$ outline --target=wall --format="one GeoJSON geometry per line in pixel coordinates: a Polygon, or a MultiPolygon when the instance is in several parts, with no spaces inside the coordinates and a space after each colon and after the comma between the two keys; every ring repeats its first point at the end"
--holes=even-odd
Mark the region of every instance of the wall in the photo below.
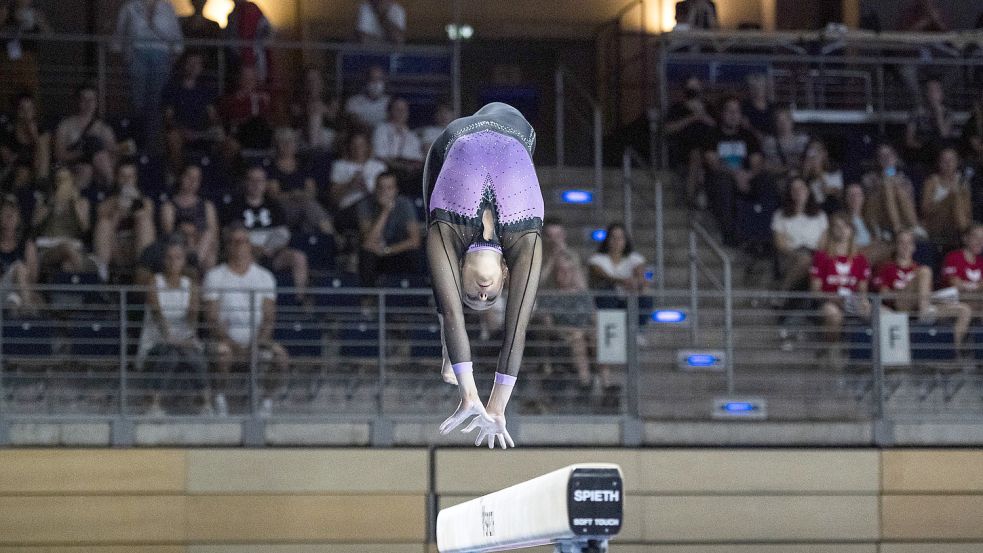
{"type": "Polygon", "coordinates": [[[505,453],[476,449],[437,449],[432,455],[425,449],[175,450],[3,450],[0,459],[0,553],[260,553],[421,553],[434,548],[426,545],[428,490],[433,486],[443,507],[576,462],[606,461],[622,465],[626,486],[625,525],[616,550],[629,553],[876,553],[966,553],[983,549],[983,450],[649,449],[519,449],[505,453]]]}

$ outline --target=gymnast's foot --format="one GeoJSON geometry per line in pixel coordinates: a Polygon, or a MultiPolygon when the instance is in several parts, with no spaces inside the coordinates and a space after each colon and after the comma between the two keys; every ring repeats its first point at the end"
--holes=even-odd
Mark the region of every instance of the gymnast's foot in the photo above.
{"type": "Polygon", "coordinates": [[[453,367],[448,358],[445,356],[442,363],[441,374],[443,381],[449,384],[457,386],[458,384],[457,378],[454,372],[453,367]]]}

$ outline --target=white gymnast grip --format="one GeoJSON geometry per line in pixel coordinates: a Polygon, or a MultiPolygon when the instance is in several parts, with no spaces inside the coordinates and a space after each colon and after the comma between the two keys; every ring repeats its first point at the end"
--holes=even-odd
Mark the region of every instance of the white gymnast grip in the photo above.
{"type": "Polygon", "coordinates": [[[612,464],[577,464],[550,473],[440,511],[437,518],[437,545],[440,553],[468,553],[501,551],[588,539],[607,539],[617,534],[621,526],[623,498],[623,487],[620,466],[612,464]]]}

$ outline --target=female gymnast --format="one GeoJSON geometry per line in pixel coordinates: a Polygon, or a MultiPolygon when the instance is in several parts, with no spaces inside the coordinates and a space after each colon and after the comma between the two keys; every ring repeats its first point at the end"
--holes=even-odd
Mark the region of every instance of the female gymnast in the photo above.
{"type": "Polygon", "coordinates": [[[496,438],[503,449],[515,445],[506,428],[505,411],[521,364],[527,328],[539,284],[542,258],[541,232],[544,213],[544,202],[532,161],[536,138],[533,128],[515,108],[501,103],[490,103],[471,116],[454,120],[431,146],[424,171],[424,199],[429,197],[427,250],[443,343],[442,379],[458,386],[461,399],[457,410],[439,426],[443,435],[474,417],[463,432],[479,429],[475,444],[480,446],[487,437],[488,448],[495,448],[496,438]],[[487,405],[483,405],[475,385],[470,345],[464,322],[464,304],[476,310],[488,310],[503,293],[506,277],[508,281],[503,342],[493,386],[487,405]]]}

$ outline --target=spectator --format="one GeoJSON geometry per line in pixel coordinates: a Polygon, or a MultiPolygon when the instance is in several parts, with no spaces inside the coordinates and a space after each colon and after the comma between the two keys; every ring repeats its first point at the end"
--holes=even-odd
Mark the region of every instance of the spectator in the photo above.
{"type": "Polygon", "coordinates": [[[710,142],[710,148],[704,155],[706,170],[706,184],[709,208],[716,217],[726,241],[731,241],[735,237],[736,227],[733,215],[736,196],[752,194],[751,183],[763,170],[764,165],[758,141],[752,132],[742,127],[742,121],[739,100],[733,96],[723,101],[720,125],[710,142]]]}
{"type": "Polygon", "coordinates": [[[959,128],[954,118],[954,114],[945,104],[945,94],[941,81],[937,78],[932,78],[925,82],[925,103],[911,114],[906,130],[906,146],[911,152],[911,158],[928,165],[934,161],[941,148],[954,145],[959,137],[959,128]]]}
{"type": "MultiPolygon", "coordinates": [[[[40,92],[40,84],[37,54],[38,46],[34,40],[24,40],[19,37],[23,34],[35,34],[50,33],[52,30],[43,12],[35,6],[34,0],[0,0],[0,32],[15,36],[5,42],[5,55],[0,56],[0,74],[4,75],[4,91],[37,97],[40,92]]],[[[0,93],[0,105],[4,104],[10,97],[0,93]]]]}
{"type": "Polygon", "coordinates": [[[93,180],[108,186],[113,180],[115,170],[116,138],[111,127],[101,120],[98,114],[99,110],[97,91],[93,85],[85,84],[76,91],[77,113],[63,119],[56,128],[54,145],[55,161],[61,164],[73,165],[79,174],[80,187],[85,187],[93,180]]]}
{"type": "Polygon", "coordinates": [[[983,307],[983,300],[979,299],[979,294],[983,289],[983,225],[975,224],[963,233],[963,248],[949,253],[944,259],[942,273],[944,284],[949,287],[953,287],[961,294],[968,294],[972,297],[971,304],[974,311],[978,313],[983,307]]]}
{"type": "Polygon", "coordinates": [[[959,155],[954,147],[945,147],[938,155],[937,172],[926,180],[921,199],[921,211],[925,227],[931,240],[944,252],[959,248],[961,235],[972,225],[972,203],[970,185],[961,171],[959,155]]]}
{"type": "MultiPolygon", "coordinates": [[[[215,395],[214,410],[223,417],[229,413],[226,393],[233,364],[249,363],[254,342],[260,351],[259,359],[264,365],[271,362],[273,371],[282,374],[286,370],[289,360],[287,353],[282,346],[273,341],[273,332],[276,319],[276,283],[272,274],[254,262],[250,232],[238,221],[225,230],[226,262],[210,270],[206,275],[203,286],[204,309],[209,332],[214,348],[219,392],[215,395]]],[[[271,374],[267,376],[265,390],[266,395],[260,403],[260,416],[270,416],[273,407],[272,395],[277,381],[271,374]]]]}
{"type": "Polygon", "coordinates": [[[208,368],[202,345],[197,339],[197,327],[200,305],[199,290],[195,282],[185,274],[186,253],[180,240],[168,243],[163,260],[163,271],[155,274],[146,298],[147,307],[145,311],[137,355],[137,367],[149,373],[152,399],[147,415],[162,416],[166,414],[162,406],[162,393],[191,388],[201,390],[203,415],[209,413],[210,393],[206,384],[208,377],[208,368]],[[191,377],[185,376],[179,381],[178,371],[183,367],[190,369],[191,377]]]}
{"type": "Polygon", "coordinates": [[[401,44],[405,42],[406,26],[406,16],[404,8],[398,3],[392,0],[363,0],[358,8],[355,26],[357,39],[363,43],[380,43],[401,44]]]}
{"type": "Polygon", "coordinates": [[[423,161],[421,144],[417,135],[408,128],[409,106],[405,100],[397,97],[390,102],[387,121],[376,126],[372,139],[374,155],[388,165],[388,169],[396,174],[400,182],[400,191],[413,198],[423,194],[419,183],[422,172],[423,161]]]}
{"type": "Polygon", "coordinates": [[[927,233],[919,224],[915,208],[913,184],[906,174],[900,169],[898,156],[894,148],[887,144],[881,144],[877,150],[877,161],[880,171],[866,174],[863,179],[865,190],[868,196],[867,206],[870,220],[874,226],[874,231],[886,242],[893,241],[894,234],[906,228],[914,228],[917,236],[926,239],[927,233]]]}
{"type": "Polygon", "coordinates": [[[954,330],[954,340],[957,351],[961,351],[968,329],[972,314],[970,307],[966,303],[951,302],[932,304],[932,289],[934,282],[931,268],[917,263],[912,259],[916,249],[915,235],[910,231],[906,230],[896,234],[894,257],[879,267],[873,282],[875,290],[885,293],[895,294],[886,303],[898,311],[909,313],[917,310],[921,322],[932,323],[938,317],[955,319],[954,330]]]}
{"type": "Polygon", "coordinates": [[[715,3],[711,0],[681,0],[676,3],[677,21],[677,28],[680,23],[685,24],[685,28],[679,30],[712,30],[720,28],[715,3]]]}
{"type": "Polygon", "coordinates": [[[291,274],[298,301],[304,301],[309,279],[307,261],[305,254],[288,246],[291,237],[281,205],[269,193],[267,174],[262,167],[256,166],[247,171],[243,193],[233,200],[228,209],[228,214],[225,218],[226,224],[241,224],[246,230],[255,251],[251,257],[279,272],[289,270],[291,274]]]}
{"type": "MultiPolygon", "coordinates": [[[[668,140],[669,152],[669,161],[672,167],[686,167],[686,187],[688,201],[705,207],[705,202],[697,201],[703,182],[702,150],[709,137],[716,129],[716,122],[709,113],[703,93],[703,84],[697,76],[690,76],[686,81],[683,100],[669,107],[664,128],[665,134],[672,139],[668,140]]],[[[705,201],[705,191],[703,197],[705,201]]]]}
{"type": "Polygon", "coordinates": [[[227,127],[226,156],[230,161],[236,158],[243,149],[250,150],[254,153],[264,152],[271,147],[272,129],[270,121],[271,111],[271,99],[269,94],[261,88],[256,69],[251,66],[244,66],[240,69],[237,87],[234,91],[221,99],[219,112],[227,127]]]}
{"type": "Polygon", "coordinates": [[[298,136],[296,131],[288,127],[280,127],[274,134],[274,148],[275,156],[268,170],[271,191],[284,210],[287,224],[292,229],[299,229],[309,233],[314,232],[332,234],[334,230],[331,218],[317,200],[317,187],[311,171],[301,163],[297,156],[298,144],[298,136]]]}
{"type": "Polygon", "coordinates": [[[362,92],[352,96],[345,102],[345,113],[353,117],[356,123],[372,129],[386,120],[390,100],[390,96],[386,92],[386,73],[380,66],[371,66],[368,71],[367,80],[362,92]]]}
{"type": "Polygon", "coordinates": [[[97,220],[93,235],[94,253],[104,280],[108,279],[106,272],[114,260],[119,267],[133,267],[139,254],[156,239],[155,215],[154,202],[143,195],[138,186],[138,172],[136,164],[131,161],[124,161],[118,165],[115,189],[113,193],[97,206],[97,220]]]}
{"type": "MultiPolygon", "coordinates": [[[[579,388],[578,401],[582,403],[588,401],[593,387],[593,378],[588,348],[591,341],[595,308],[587,289],[586,277],[582,266],[569,249],[557,250],[549,269],[543,271],[543,290],[549,293],[538,295],[537,310],[541,315],[548,333],[563,344],[565,351],[558,355],[550,354],[551,358],[566,358],[568,352],[577,375],[579,388]]],[[[611,388],[610,368],[605,364],[599,367],[599,380],[604,389],[611,388]]]]}
{"type": "Polygon", "coordinates": [[[361,239],[361,250],[359,254],[359,273],[362,285],[367,287],[376,286],[379,275],[390,274],[414,274],[420,272],[421,250],[421,229],[414,204],[407,198],[399,194],[396,175],[390,171],[379,175],[373,195],[362,200],[357,206],[361,239]]]}
{"type": "MultiPolygon", "coordinates": [[[[209,0],[189,0],[193,11],[192,14],[180,18],[180,26],[184,39],[207,40],[220,40],[222,37],[222,30],[220,26],[217,22],[207,18],[204,14],[204,8],[209,0]]],[[[200,52],[204,50],[203,48],[197,48],[200,52]]]]}
{"type": "Polygon", "coordinates": [[[817,202],[828,214],[840,210],[843,205],[843,194],[844,184],[842,171],[834,165],[830,158],[826,145],[821,139],[812,138],[806,148],[802,169],[802,174],[808,183],[813,195],[817,202]]]}
{"type": "Polygon", "coordinates": [[[182,171],[175,194],[161,206],[161,229],[164,235],[169,236],[176,232],[184,236],[191,251],[195,255],[197,270],[208,271],[217,263],[219,235],[219,226],[216,208],[212,202],[201,197],[199,193],[202,179],[202,169],[195,165],[187,165],[182,171]]]}
{"type": "Polygon", "coordinates": [[[541,274],[546,275],[553,271],[552,267],[557,257],[562,254],[571,257],[577,266],[583,266],[579,254],[569,247],[567,243],[567,234],[566,229],[558,219],[547,217],[543,223],[542,235],[543,241],[543,261],[541,274]]]}
{"type": "Polygon", "coordinates": [[[809,136],[804,133],[796,131],[790,107],[781,107],[774,110],[774,135],[768,134],[762,143],[762,151],[767,169],[772,172],[782,174],[801,173],[805,159],[806,150],[810,143],[809,136]]]}
{"type": "Polygon", "coordinates": [[[256,80],[265,84],[270,78],[270,53],[264,46],[264,42],[272,38],[273,32],[272,25],[259,7],[254,2],[247,0],[233,0],[233,9],[229,14],[227,24],[225,28],[225,38],[229,40],[252,42],[250,46],[235,47],[227,49],[229,61],[234,71],[240,71],[246,67],[254,68],[256,80]]]}
{"type": "Polygon", "coordinates": [[[332,166],[331,175],[331,186],[329,192],[329,202],[334,208],[336,229],[340,232],[358,230],[357,217],[354,206],[374,191],[378,176],[386,170],[385,165],[373,157],[368,137],[364,132],[354,131],[348,138],[343,158],[335,161],[332,166]]]}
{"type": "Polygon", "coordinates": [[[454,110],[450,103],[445,101],[442,101],[437,104],[434,116],[433,124],[419,128],[417,131],[421,144],[421,155],[425,158],[432,144],[444,130],[455,118],[454,110]]]}
{"type": "MultiPolygon", "coordinates": [[[[866,297],[871,270],[865,257],[856,250],[853,228],[848,219],[841,214],[834,214],[831,218],[827,241],[825,247],[815,253],[810,271],[810,290],[825,294],[820,300],[821,304],[820,308],[826,340],[831,344],[839,343],[844,318],[848,315],[870,318],[871,306],[866,297]]],[[[838,350],[833,348],[819,350],[830,354],[834,365],[838,364],[838,350]]]]}
{"type": "Polygon", "coordinates": [[[775,110],[774,106],[770,99],[767,74],[762,73],[753,73],[746,78],[748,96],[741,102],[740,109],[743,120],[742,124],[744,128],[752,132],[759,141],[766,135],[774,134],[775,110]]]}
{"type": "MultiPolygon", "coordinates": [[[[900,30],[905,31],[924,33],[929,32],[944,32],[950,29],[934,0],[910,0],[905,8],[901,11],[900,20],[900,30]]],[[[918,75],[919,65],[911,63],[894,66],[911,95],[915,106],[923,105],[918,75]]],[[[923,63],[932,61],[932,48],[923,45],[919,50],[919,61],[923,63]]]]}
{"type": "Polygon", "coordinates": [[[607,228],[606,235],[597,252],[588,259],[592,289],[615,290],[620,294],[629,293],[641,293],[648,287],[644,275],[645,258],[635,251],[623,225],[619,224],[612,224],[607,228]]]}
{"type": "Polygon", "coordinates": [[[826,214],[820,209],[803,178],[794,176],[789,183],[780,209],[774,213],[771,226],[774,238],[774,247],[777,254],[777,262],[778,274],[781,278],[780,291],[785,292],[803,288],[816,252],[819,248],[829,225],[826,214]]]}
{"type": "Polygon", "coordinates": [[[338,133],[340,107],[338,100],[327,96],[325,90],[324,77],[320,69],[312,67],[305,70],[302,93],[291,108],[296,128],[300,129],[304,140],[308,147],[322,153],[326,152],[331,153],[335,152],[338,133]]]}
{"type": "Polygon", "coordinates": [[[0,185],[9,190],[16,190],[32,186],[36,181],[48,178],[51,159],[50,133],[43,128],[34,98],[26,93],[17,97],[14,103],[15,111],[14,118],[6,128],[0,129],[0,185]]]}
{"type": "Polygon", "coordinates": [[[178,174],[184,164],[186,152],[190,149],[205,153],[216,153],[216,147],[225,139],[216,107],[217,96],[215,91],[201,79],[203,68],[203,57],[199,51],[188,51],[179,63],[180,71],[166,86],[163,93],[164,120],[167,139],[168,155],[173,173],[178,174]]]}
{"type": "Polygon", "coordinates": [[[963,149],[968,162],[978,166],[983,164],[983,99],[978,99],[973,105],[970,111],[970,118],[962,129],[963,149]]]}
{"type": "Polygon", "coordinates": [[[870,222],[865,203],[865,194],[862,186],[857,183],[852,183],[846,186],[846,190],[844,195],[845,213],[851,221],[854,229],[855,243],[860,252],[866,257],[872,266],[876,266],[890,257],[893,251],[893,247],[890,243],[886,243],[875,230],[875,226],[870,222]]]}
{"type": "Polygon", "coordinates": [[[36,204],[32,218],[32,226],[37,237],[35,241],[41,256],[42,265],[49,268],[71,272],[77,272],[81,270],[85,248],[83,241],[91,228],[91,209],[89,201],[82,196],[71,171],[65,167],[58,167],[53,171],[52,178],[53,192],[36,204]]]}
{"type": "Polygon", "coordinates": [[[124,50],[129,63],[131,98],[134,114],[141,118],[144,114],[159,114],[161,93],[170,74],[172,53],[179,53],[183,48],[183,37],[179,21],[169,0],[128,0],[120,9],[117,20],[115,48],[124,50]]]}
{"type": "Polygon", "coordinates": [[[38,252],[33,240],[29,239],[21,218],[20,209],[15,203],[5,201],[0,204],[0,287],[8,294],[3,299],[3,303],[28,313],[34,313],[41,302],[34,288],[38,282],[39,268],[38,252]]]}

